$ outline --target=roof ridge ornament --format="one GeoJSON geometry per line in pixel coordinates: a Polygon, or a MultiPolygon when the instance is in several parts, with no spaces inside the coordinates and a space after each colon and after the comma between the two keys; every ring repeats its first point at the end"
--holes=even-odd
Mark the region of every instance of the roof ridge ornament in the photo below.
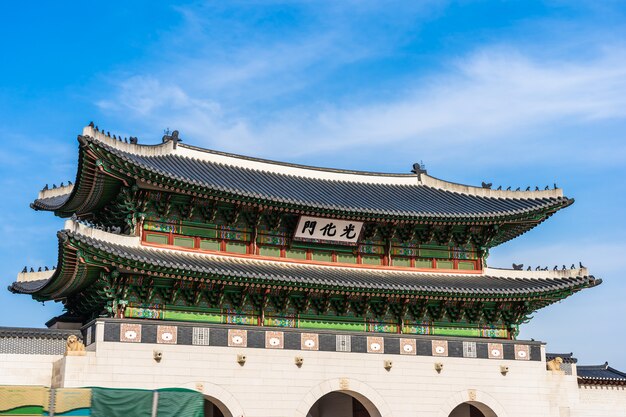
{"type": "Polygon", "coordinates": [[[169,127],[164,130],[164,135],[161,142],[165,143],[171,140],[173,144],[173,148],[176,149],[177,145],[178,142],[182,142],[182,139],[179,138],[179,131],[175,130],[170,133],[169,127]]]}
{"type": "Polygon", "coordinates": [[[417,175],[418,181],[422,182],[421,181],[421,174],[427,174],[427,171],[423,162],[423,161],[418,162],[420,163],[415,163],[413,164],[411,172],[417,175]]]}

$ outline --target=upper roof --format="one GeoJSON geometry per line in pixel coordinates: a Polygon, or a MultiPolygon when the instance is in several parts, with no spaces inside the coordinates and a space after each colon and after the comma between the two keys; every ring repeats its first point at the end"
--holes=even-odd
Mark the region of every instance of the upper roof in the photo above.
{"type": "Polygon", "coordinates": [[[607,361],[603,365],[583,366],[581,365],[577,367],[577,371],[579,380],[579,383],[596,384],[617,384],[622,385],[626,384],[626,373],[617,370],[609,366],[607,361]]]}
{"type": "Polygon", "coordinates": [[[60,299],[89,286],[93,275],[78,273],[73,269],[90,264],[96,267],[113,267],[124,271],[180,279],[198,278],[235,283],[244,283],[256,285],[322,289],[351,293],[365,292],[402,294],[418,296],[463,298],[489,301],[506,300],[535,300],[539,306],[544,306],[584,288],[596,286],[602,281],[588,274],[586,269],[550,271],[525,271],[488,268],[479,274],[420,272],[404,268],[376,268],[368,266],[336,266],[278,260],[256,259],[244,256],[199,253],[142,246],[139,238],[116,235],[88,227],[69,220],[64,231],[59,232],[60,245],[59,266],[48,279],[27,280],[30,273],[22,273],[9,288],[12,292],[36,294],[43,299],[60,299]]]}
{"type": "Polygon", "coordinates": [[[158,145],[141,145],[124,143],[87,126],[80,137],[79,171],[75,185],[41,192],[39,198],[32,204],[35,209],[52,210],[66,216],[92,210],[102,204],[103,182],[98,176],[114,182],[136,182],[140,187],[166,190],[204,197],[217,197],[269,207],[277,207],[296,210],[303,213],[373,219],[391,218],[442,221],[532,219],[532,225],[525,226],[526,230],[558,210],[571,204],[573,200],[563,196],[562,189],[535,191],[503,191],[457,184],[436,179],[421,172],[410,174],[388,174],[329,169],[282,163],[217,152],[186,145],[172,139],[158,145]]]}

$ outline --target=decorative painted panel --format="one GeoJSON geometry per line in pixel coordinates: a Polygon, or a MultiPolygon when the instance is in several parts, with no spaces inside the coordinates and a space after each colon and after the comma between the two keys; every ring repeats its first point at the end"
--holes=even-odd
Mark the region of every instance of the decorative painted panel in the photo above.
{"type": "Polygon", "coordinates": [[[141,342],[141,325],[139,324],[122,323],[120,327],[120,341],[125,342],[137,343],[141,342]]]}

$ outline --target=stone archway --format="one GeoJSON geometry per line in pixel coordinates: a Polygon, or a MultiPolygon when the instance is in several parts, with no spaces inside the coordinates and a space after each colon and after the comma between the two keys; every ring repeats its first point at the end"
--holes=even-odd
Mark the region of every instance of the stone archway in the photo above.
{"type": "Polygon", "coordinates": [[[306,417],[377,417],[381,415],[376,410],[374,416],[369,412],[376,408],[371,404],[365,405],[354,396],[349,393],[339,392],[332,392],[325,395],[316,401],[308,412],[306,417]]]}
{"type": "Polygon", "coordinates": [[[493,410],[484,404],[475,401],[471,401],[460,404],[450,412],[449,417],[498,417],[493,410]]]}
{"type": "Polygon", "coordinates": [[[312,388],[306,395],[296,411],[295,417],[324,417],[329,416],[346,417],[391,417],[391,411],[381,396],[369,386],[358,381],[346,378],[340,378],[326,381],[312,388]]]}
{"type": "Polygon", "coordinates": [[[233,395],[220,386],[209,382],[191,382],[178,386],[181,388],[185,388],[200,391],[204,396],[205,402],[205,406],[204,410],[207,417],[242,417],[244,414],[243,409],[233,395]]]}
{"type": "Polygon", "coordinates": [[[235,417],[228,408],[227,406],[218,400],[212,397],[205,395],[204,406],[204,417],[235,417]]]}
{"type": "Polygon", "coordinates": [[[485,392],[473,389],[460,391],[449,397],[445,404],[439,409],[438,417],[507,417],[507,413],[499,402],[492,396],[485,392]]]}

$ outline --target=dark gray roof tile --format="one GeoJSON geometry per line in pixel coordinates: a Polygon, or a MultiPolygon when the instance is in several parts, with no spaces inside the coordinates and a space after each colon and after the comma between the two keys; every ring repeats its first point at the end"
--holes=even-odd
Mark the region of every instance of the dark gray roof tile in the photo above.
{"type": "Polygon", "coordinates": [[[609,366],[607,361],[604,365],[587,366],[581,365],[577,367],[577,371],[579,378],[585,380],[608,381],[613,381],[626,382],[626,373],[617,370],[609,366]]]}
{"type": "Polygon", "coordinates": [[[396,216],[435,217],[492,217],[523,214],[551,207],[567,205],[572,201],[564,197],[508,198],[487,197],[460,193],[419,184],[407,185],[344,181],[295,176],[282,173],[247,168],[191,158],[174,154],[150,156],[129,153],[102,143],[100,145],[111,153],[131,163],[167,177],[218,191],[222,191],[241,196],[250,196],[279,203],[283,202],[309,207],[350,212],[396,216]]]}

